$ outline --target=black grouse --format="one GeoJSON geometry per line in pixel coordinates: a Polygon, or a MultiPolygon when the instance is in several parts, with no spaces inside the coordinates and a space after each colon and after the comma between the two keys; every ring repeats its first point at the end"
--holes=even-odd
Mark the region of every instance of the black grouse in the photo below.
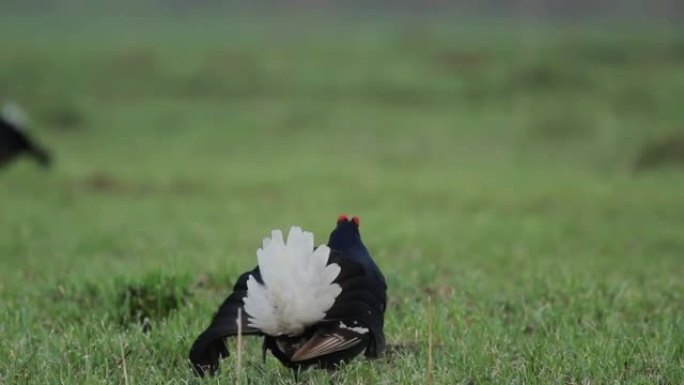
{"type": "Polygon", "coordinates": [[[369,358],[379,357],[385,351],[384,316],[386,305],[386,280],[360,238],[358,217],[349,218],[343,215],[338,218],[336,227],[330,235],[328,244],[314,248],[313,235],[296,227],[291,228],[286,241],[279,230],[272,231],[271,237],[264,239],[262,248],[257,251],[258,266],[238,278],[232,292],[219,308],[208,328],[196,339],[188,356],[197,375],[214,374],[218,369],[220,360],[230,355],[223,339],[237,335],[238,309],[242,309],[242,334],[263,336],[263,354],[269,351],[284,365],[294,370],[295,374],[310,367],[333,370],[362,353],[369,358]]]}
{"type": "Polygon", "coordinates": [[[8,104],[4,106],[0,115],[0,166],[7,164],[20,155],[25,154],[31,157],[44,167],[50,165],[50,157],[46,150],[35,143],[26,131],[24,114],[18,106],[12,104],[8,104]]]}

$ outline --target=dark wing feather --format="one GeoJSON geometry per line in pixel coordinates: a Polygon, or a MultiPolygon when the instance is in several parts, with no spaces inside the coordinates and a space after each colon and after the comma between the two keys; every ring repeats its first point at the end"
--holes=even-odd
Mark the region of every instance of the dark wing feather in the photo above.
{"type": "Polygon", "coordinates": [[[292,362],[301,362],[311,360],[334,353],[350,349],[367,341],[368,337],[368,333],[360,333],[348,328],[341,328],[338,322],[334,322],[318,329],[312,337],[290,357],[292,362]]]}
{"type": "Polygon", "coordinates": [[[242,309],[241,316],[242,335],[261,334],[258,330],[248,326],[248,317],[244,309],[243,299],[247,294],[247,281],[250,275],[254,275],[258,282],[262,282],[258,267],[250,271],[242,274],[233,287],[233,291],[218,309],[209,326],[194,342],[189,353],[189,358],[196,375],[203,376],[208,373],[213,375],[218,370],[220,359],[230,356],[224,341],[226,337],[237,335],[238,331],[237,323],[238,315],[238,309],[242,309]]]}
{"type": "Polygon", "coordinates": [[[333,305],[326,314],[326,320],[356,320],[370,329],[370,339],[365,354],[369,358],[377,358],[385,351],[386,345],[384,333],[384,313],[386,306],[386,287],[385,283],[366,273],[365,269],[358,263],[344,257],[340,252],[332,250],[328,263],[336,263],[340,265],[342,271],[335,281],[343,288],[342,292],[336,299],[333,305]]]}
{"type": "Polygon", "coordinates": [[[346,301],[343,303],[337,304],[326,315],[326,320],[346,320],[351,319],[355,320],[369,328],[371,336],[365,354],[368,358],[376,358],[383,354],[386,348],[384,332],[384,323],[382,317],[382,313],[379,308],[370,306],[363,301],[354,300],[352,301],[346,301]]]}

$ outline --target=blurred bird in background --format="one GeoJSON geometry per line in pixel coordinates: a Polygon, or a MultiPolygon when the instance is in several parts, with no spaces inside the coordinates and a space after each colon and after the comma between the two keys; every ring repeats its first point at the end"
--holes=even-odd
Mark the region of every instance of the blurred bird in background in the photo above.
{"type": "Polygon", "coordinates": [[[326,245],[314,248],[313,234],[296,227],[291,227],[286,241],[279,230],[274,230],[270,237],[264,239],[262,248],[257,251],[258,267],[238,277],[232,293],[219,308],[210,325],[195,341],[190,351],[189,357],[196,373],[201,376],[207,373],[214,374],[218,369],[220,359],[230,356],[223,338],[238,335],[238,310],[242,311],[241,328],[243,334],[263,336],[263,356],[268,350],[286,367],[293,369],[296,377],[300,371],[312,367],[333,370],[362,353],[369,358],[379,357],[385,351],[384,318],[386,303],[386,280],[360,238],[359,218],[341,215],[326,245]]]}
{"type": "Polygon", "coordinates": [[[32,158],[42,166],[45,167],[49,166],[51,162],[51,157],[47,150],[36,143],[27,131],[27,127],[28,121],[26,113],[17,105],[13,103],[7,103],[2,108],[0,115],[0,167],[10,163],[11,161],[24,154],[32,158]]]}

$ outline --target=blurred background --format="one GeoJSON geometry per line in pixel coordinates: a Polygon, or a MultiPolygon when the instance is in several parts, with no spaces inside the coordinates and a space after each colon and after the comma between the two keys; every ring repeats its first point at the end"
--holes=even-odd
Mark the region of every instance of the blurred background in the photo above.
{"type": "MultiPolygon", "coordinates": [[[[162,263],[178,263],[178,270],[221,270],[252,257],[254,240],[273,227],[299,223],[325,236],[339,212],[361,215],[390,250],[435,250],[432,262],[471,252],[467,244],[478,245],[492,233],[504,233],[496,252],[504,259],[521,238],[548,245],[553,238],[566,247],[601,226],[626,226],[625,233],[658,232],[654,245],[640,242],[639,247],[665,247],[667,252],[682,251],[681,240],[667,238],[681,229],[681,168],[684,162],[684,39],[680,25],[684,12],[681,1],[527,1],[287,1],[283,2],[155,1],[4,1],[0,5],[0,100],[20,105],[30,118],[27,127],[31,137],[53,155],[52,167],[42,170],[24,156],[3,167],[0,176],[0,218],[5,282],[19,282],[27,276],[63,278],[101,276],[103,272],[155,269],[162,263]],[[451,235],[464,232],[463,242],[455,244],[451,235]],[[668,222],[655,230],[651,221],[668,222]],[[237,260],[225,255],[236,248],[237,260]]],[[[601,239],[623,251],[626,233],[601,239]]]]}
{"type": "MultiPolygon", "coordinates": [[[[236,275],[254,264],[254,251],[267,231],[298,223],[324,242],[338,214],[360,215],[364,239],[387,275],[391,288],[390,342],[397,342],[416,320],[409,309],[430,293],[455,308],[442,307],[436,319],[479,319],[485,328],[501,314],[515,319],[517,306],[549,302],[548,292],[563,298],[599,298],[597,309],[613,309],[626,319],[653,308],[681,312],[684,235],[684,2],[677,0],[636,1],[494,0],[483,1],[409,0],[344,1],[314,0],[227,2],[212,0],[51,0],[37,1],[3,0],[0,4],[0,103],[18,103],[28,114],[27,133],[53,156],[47,169],[22,156],[0,168],[0,288],[7,339],[3,355],[20,356],[32,350],[20,336],[31,330],[54,351],[97,355],[110,344],[87,348],[78,326],[97,336],[101,321],[131,304],[120,299],[138,296],[156,271],[174,277],[170,287],[154,286],[152,298],[170,294],[170,308],[189,306],[200,310],[195,316],[183,309],[167,321],[145,312],[154,322],[169,322],[182,344],[160,334],[153,342],[128,336],[131,346],[150,343],[182,364],[186,346],[205,323],[236,275]],[[621,307],[623,297],[639,305],[621,307]]],[[[69,354],[59,354],[42,373],[72,374],[74,383],[88,378],[69,354]]],[[[615,378],[622,365],[586,363],[577,358],[580,367],[615,378]]],[[[586,342],[589,358],[611,346],[592,336],[586,342]]],[[[565,308],[568,321],[589,313],[582,304],[565,308]]],[[[528,321],[535,331],[543,326],[527,316],[509,329],[512,336],[528,321]]],[[[150,362],[137,354],[139,379],[150,362]]],[[[616,328],[625,335],[640,336],[642,331],[616,328]]],[[[100,377],[107,371],[96,364],[89,369],[100,377]]],[[[111,332],[113,350],[118,355],[117,333],[111,332]]],[[[675,318],[664,310],[652,317],[675,318]]]]}

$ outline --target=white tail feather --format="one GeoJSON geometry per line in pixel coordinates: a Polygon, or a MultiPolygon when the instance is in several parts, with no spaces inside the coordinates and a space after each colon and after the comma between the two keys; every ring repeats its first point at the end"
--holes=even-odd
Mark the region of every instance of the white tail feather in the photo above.
{"type": "Polygon", "coordinates": [[[294,336],[301,334],[305,328],[323,319],[341,291],[341,287],[333,282],[341,272],[338,264],[328,264],[330,249],[324,244],[313,250],[314,240],[312,233],[303,231],[298,227],[291,227],[285,243],[281,230],[272,230],[271,237],[263,239],[263,247],[257,250],[258,265],[264,285],[260,284],[252,275],[247,282],[248,293],[244,298],[244,309],[248,314],[249,325],[271,336],[287,335],[294,336]]]}

